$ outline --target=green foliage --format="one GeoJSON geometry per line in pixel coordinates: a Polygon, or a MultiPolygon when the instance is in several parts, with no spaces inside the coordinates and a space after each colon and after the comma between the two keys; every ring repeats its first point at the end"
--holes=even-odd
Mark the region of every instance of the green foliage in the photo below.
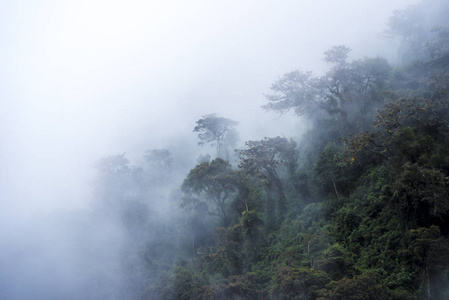
{"type": "MultiPolygon", "coordinates": [[[[203,159],[186,177],[181,188],[184,193],[182,205],[190,209],[185,230],[191,239],[187,263],[178,263],[168,272],[170,264],[158,264],[153,253],[148,261],[159,266],[159,279],[152,282],[143,299],[393,299],[447,299],[449,295],[449,166],[449,116],[448,33],[444,26],[429,35],[421,18],[427,8],[421,5],[395,14],[390,22],[390,34],[402,37],[409,48],[401,51],[404,59],[427,58],[392,70],[384,58],[365,58],[348,62],[349,48],[344,46],[333,47],[324,54],[330,68],[324,76],[314,77],[311,72],[294,71],[286,74],[272,85],[273,94],[267,96],[268,102],[263,108],[281,113],[291,110],[310,121],[310,128],[300,143],[280,137],[245,142],[245,149],[236,150],[239,160],[238,168],[234,169],[224,159],[203,159]]],[[[215,143],[218,157],[229,144],[225,137],[237,123],[210,114],[198,121],[194,131],[199,132],[200,143],[215,143]]],[[[122,155],[103,161],[102,172],[124,184],[139,173],[122,155]]],[[[127,211],[137,224],[146,215],[136,207],[127,211]]]]}
{"type": "Polygon", "coordinates": [[[222,273],[226,275],[231,275],[240,274],[242,271],[242,254],[241,252],[243,244],[243,239],[242,224],[237,224],[233,226],[228,228],[218,228],[217,231],[218,242],[217,243],[217,252],[212,255],[213,259],[217,260],[222,263],[222,273]]]}
{"type": "Polygon", "coordinates": [[[438,224],[441,219],[449,212],[449,179],[441,171],[420,166],[416,162],[415,164],[405,163],[402,169],[402,172],[394,182],[392,187],[393,195],[392,199],[404,215],[406,224],[405,225],[407,231],[411,222],[416,226],[429,226],[432,224],[438,224]]]}
{"type": "Polygon", "coordinates": [[[257,235],[259,231],[259,227],[263,224],[263,220],[260,213],[256,211],[252,210],[250,211],[245,211],[242,216],[241,222],[242,222],[244,232],[246,236],[251,238],[257,236],[257,235]]]}
{"type": "Polygon", "coordinates": [[[267,192],[265,183],[256,178],[251,177],[247,176],[240,170],[238,173],[238,179],[239,183],[238,188],[238,192],[231,206],[233,211],[237,213],[241,217],[245,211],[254,210],[263,211],[267,192]]]}
{"type": "Polygon", "coordinates": [[[246,176],[260,179],[266,186],[268,195],[266,205],[267,224],[270,228],[281,223],[286,213],[287,205],[287,201],[284,190],[284,186],[281,180],[280,173],[284,171],[291,175],[295,173],[297,166],[297,162],[298,156],[296,148],[296,143],[292,140],[287,140],[286,138],[277,137],[273,138],[266,138],[260,141],[249,141],[245,143],[247,149],[235,150],[240,160],[239,167],[246,176]]]}
{"type": "Polygon", "coordinates": [[[275,282],[273,289],[273,295],[275,299],[302,299],[306,300],[311,299],[316,299],[316,291],[324,287],[330,280],[329,276],[325,272],[306,268],[296,268],[285,266],[278,268],[276,273],[275,282]]]}
{"type": "Polygon", "coordinates": [[[346,182],[344,179],[344,172],[343,168],[339,164],[339,158],[340,150],[337,145],[332,143],[327,145],[321,153],[315,165],[315,170],[319,181],[322,185],[323,191],[327,194],[333,193],[337,199],[340,199],[341,187],[346,182]]]}
{"type": "Polygon", "coordinates": [[[316,268],[326,272],[330,276],[332,280],[339,280],[345,275],[351,274],[351,271],[353,267],[353,263],[351,255],[346,248],[339,244],[335,243],[324,251],[321,259],[316,264],[316,268]]]}
{"type": "Polygon", "coordinates": [[[244,275],[231,276],[214,285],[209,285],[201,287],[197,299],[211,300],[218,299],[255,300],[260,300],[267,299],[267,293],[258,289],[254,282],[254,273],[248,273],[244,275]]]}
{"type": "Polygon", "coordinates": [[[431,299],[436,295],[447,294],[448,292],[447,285],[449,282],[448,278],[443,279],[440,273],[448,267],[449,259],[446,254],[449,247],[449,242],[441,237],[439,228],[436,226],[432,226],[429,228],[419,228],[408,231],[406,235],[408,247],[408,252],[409,258],[413,264],[417,266],[420,271],[418,273],[421,290],[420,290],[424,298],[431,299]],[[440,281],[444,282],[446,288],[442,289],[440,286],[438,289],[431,279],[438,278],[438,276],[440,281]]]}
{"type": "Polygon", "coordinates": [[[238,188],[238,178],[236,172],[231,167],[229,163],[219,158],[209,162],[203,162],[190,171],[183,183],[181,189],[186,195],[183,199],[182,206],[192,208],[198,211],[203,211],[211,215],[219,217],[222,221],[224,226],[228,226],[230,221],[228,207],[231,198],[238,188]],[[214,206],[210,209],[209,203],[214,206]]]}
{"type": "Polygon", "coordinates": [[[328,284],[325,289],[323,289],[317,292],[318,295],[317,300],[367,300],[382,300],[389,299],[389,292],[387,287],[379,281],[378,276],[374,273],[370,272],[366,272],[351,279],[349,278],[344,278],[338,281],[328,284]]]}

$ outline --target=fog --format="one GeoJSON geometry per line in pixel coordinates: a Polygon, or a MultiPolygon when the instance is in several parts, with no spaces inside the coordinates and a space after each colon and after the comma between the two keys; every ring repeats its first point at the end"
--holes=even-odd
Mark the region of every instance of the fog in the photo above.
{"type": "Polygon", "coordinates": [[[273,81],[286,72],[296,69],[322,71],[326,68],[322,53],[335,45],[345,45],[353,49],[351,58],[381,55],[393,63],[398,59],[393,42],[379,38],[392,11],[419,2],[410,0],[280,1],[100,1],[17,0],[0,2],[0,164],[0,299],[113,299],[108,284],[123,284],[124,278],[115,262],[127,237],[122,227],[106,214],[92,212],[96,199],[93,191],[97,174],[93,164],[101,158],[124,153],[133,164],[149,149],[167,148],[174,154],[174,158],[184,160],[186,169],[191,168],[200,153],[213,152],[213,148],[199,148],[193,128],[196,120],[209,113],[215,113],[239,122],[240,141],[279,135],[298,137],[305,126],[300,119],[290,114],[282,118],[259,108],[266,102],[264,97],[273,81]]]}

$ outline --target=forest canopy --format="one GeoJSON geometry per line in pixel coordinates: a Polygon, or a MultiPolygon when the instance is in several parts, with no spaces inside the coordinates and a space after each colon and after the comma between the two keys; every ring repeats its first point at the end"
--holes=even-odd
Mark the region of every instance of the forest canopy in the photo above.
{"type": "MultiPolygon", "coordinates": [[[[178,187],[173,187],[176,162],[168,149],[151,149],[144,156],[141,165],[132,166],[123,154],[105,158],[97,164],[100,180],[96,191],[122,218],[130,233],[139,236],[147,283],[139,286],[141,299],[384,299],[449,299],[449,20],[438,13],[431,25],[428,16],[436,10],[430,0],[393,14],[383,35],[400,40],[400,63],[393,65],[380,56],[349,60],[351,49],[343,44],[333,47],[322,53],[329,69],[320,77],[311,71],[295,70],[285,73],[272,84],[263,109],[282,115],[291,112],[309,122],[308,131],[300,138],[279,136],[247,141],[238,147],[237,121],[213,114],[203,115],[192,127],[198,138],[198,145],[213,145],[214,152],[198,157],[198,164],[189,168],[178,187]],[[153,199],[170,199],[171,217],[158,223],[151,218],[153,207],[145,208],[144,199],[149,193],[153,199]],[[145,242],[147,232],[158,232],[157,242],[145,242]],[[175,190],[167,196],[161,191],[168,186],[175,190]]],[[[439,10],[447,13],[449,5],[445,3],[439,10]]]]}

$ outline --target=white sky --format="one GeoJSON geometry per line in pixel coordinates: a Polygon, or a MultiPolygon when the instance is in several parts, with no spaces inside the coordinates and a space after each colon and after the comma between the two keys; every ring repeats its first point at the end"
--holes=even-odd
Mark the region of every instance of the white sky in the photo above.
{"type": "Polygon", "coordinates": [[[192,131],[195,121],[203,115],[214,112],[239,121],[242,139],[259,139],[265,136],[290,135],[298,130],[297,117],[276,118],[274,114],[266,113],[259,107],[266,102],[262,94],[269,93],[270,84],[284,73],[297,69],[323,71],[326,67],[322,60],[324,51],[335,45],[344,44],[352,48],[354,57],[381,55],[393,60],[396,53],[386,46],[389,42],[377,39],[392,11],[417,2],[401,0],[350,0],[270,1],[256,0],[198,1],[120,1],[84,0],[80,1],[38,0],[0,0],[0,204],[3,208],[0,217],[11,217],[11,211],[29,213],[82,205],[87,197],[92,162],[104,156],[126,152],[137,157],[147,149],[163,147],[178,134],[190,136],[194,144],[196,138],[192,131]]]}

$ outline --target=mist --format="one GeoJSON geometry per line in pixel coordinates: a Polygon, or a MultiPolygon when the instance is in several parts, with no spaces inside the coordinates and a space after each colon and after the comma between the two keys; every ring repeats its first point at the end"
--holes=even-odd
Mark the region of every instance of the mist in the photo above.
{"type": "Polygon", "coordinates": [[[151,275],[148,270],[135,270],[141,245],[137,241],[152,235],[152,223],[161,219],[177,221],[181,219],[175,194],[187,172],[194,167],[200,154],[213,153],[213,148],[197,146],[197,134],[193,132],[196,120],[212,112],[237,121],[241,146],[246,141],[272,136],[300,137],[308,125],[297,116],[268,113],[261,108],[272,83],[284,73],[293,69],[312,70],[318,74],[328,69],[322,53],[334,45],[346,45],[352,49],[351,58],[383,56],[392,64],[398,61],[397,44],[379,37],[392,11],[419,2],[410,0],[354,1],[228,1],[224,3],[197,1],[82,1],[0,1],[0,162],[2,167],[0,177],[0,299],[138,299],[143,284],[151,275]],[[124,154],[131,167],[141,168],[146,150],[167,148],[174,157],[173,170],[169,184],[148,188],[142,194],[150,200],[148,218],[141,232],[130,232],[114,209],[102,203],[97,189],[99,175],[95,165],[101,158],[124,154]],[[123,266],[123,257],[130,258],[129,269],[123,266]]]}

